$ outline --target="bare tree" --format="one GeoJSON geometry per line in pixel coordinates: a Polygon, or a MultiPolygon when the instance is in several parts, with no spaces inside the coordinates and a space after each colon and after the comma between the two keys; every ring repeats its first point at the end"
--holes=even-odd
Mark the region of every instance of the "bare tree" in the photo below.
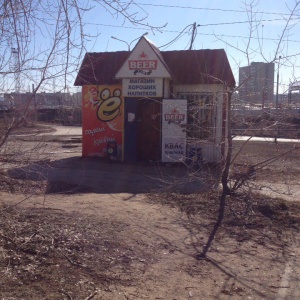
{"type": "MultiPolygon", "coordinates": [[[[227,120],[226,153],[222,164],[221,181],[222,188],[219,198],[219,207],[217,219],[209,236],[207,241],[204,246],[202,252],[197,255],[197,259],[205,259],[208,252],[223,221],[225,214],[225,210],[227,203],[226,198],[238,192],[238,190],[246,186],[252,191],[253,187],[246,184],[255,177],[256,172],[267,166],[292,151],[300,150],[300,146],[296,146],[279,154],[275,152],[273,156],[263,161],[258,161],[253,165],[246,163],[242,165],[242,169],[234,170],[234,164],[246,145],[251,140],[252,136],[241,145],[239,149],[234,149],[233,142],[233,136],[232,123],[236,116],[233,115],[232,104],[234,94],[256,74],[248,74],[247,78],[231,91],[227,92],[227,112],[228,110],[227,120]]],[[[282,31],[279,35],[279,39],[274,49],[273,57],[268,61],[262,49],[261,44],[263,37],[259,36],[258,28],[262,25],[261,18],[260,20],[254,11],[258,1],[245,1],[245,5],[248,17],[249,25],[249,32],[247,41],[245,41],[245,49],[239,48],[217,37],[218,39],[223,41],[228,46],[240,51],[244,54],[249,65],[253,54],[259,54],[263,61],[271,63],[283,59],[282,63],[293,63],[289,58],[290,56],[286,53],[288,46],[286,42],[289,37],[289,30],[293,28],[299,22],[299,18],[296,19],[296,23],[292,22],[299,13],[300,1],[295,1],[293,7],[289,9],[290,13],[288,17],[285,17],[285,25],[282,31]],[[252,46],[254,35],[259,42],[258,49],[252,46]]],[[[282,125],[287,116],[277,113],[278,104],[276,100],[275,108],[277,109],[272,117],[272,124],[265,122],[265,114],[263,105],[260,117],[261,122],[257,125],[258,121],[255,121],[256,129],[255,133],[261,132],[268,127],[274,127],[278,128],[278,124],[282,125]]],[[[248,131],[255,125],[250,122],[247,127],[248,131]]],[[[278,92],[279,76],[277,76],[277,94],[278,92]]],[[[275,132],[275,141],[276,143],[277,132],[275,132]]]]}
{"type": "Polygon", "coordinates": [[[42,88],[49,87],[54,79],[61,81],[61,90],[73,84],[73,74],[78,68],[86,49],[87,41],[98,37],[97,32],[94,37],[85,32],[86,22],[85,18],[88,14],[98,11],[103,14],[109,14],[113,17],[135,25],[142,25],[153,30],[160,28],[148,25],[147,20],[148,14],[134,1],[97,0],[93,1],[69,0],[42,1],[34,0],[4,0],[0,5],[0,75],[7,86],[2,86],[3,92],[16,91],[14,92],[28,91],[28,84],[33,84],[32,97],[21,105],[17,95],[14,97],[15,107],[14,113],[7,127],[6,131],[1,134],[0,147],[4,144],[11,131],[27,119],[35,94],[42,88]]]}

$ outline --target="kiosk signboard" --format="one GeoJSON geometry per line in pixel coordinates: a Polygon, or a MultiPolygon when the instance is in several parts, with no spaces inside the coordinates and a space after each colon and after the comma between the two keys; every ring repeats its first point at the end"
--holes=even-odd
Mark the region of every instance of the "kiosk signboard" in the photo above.
{"type": "Polygon", "coordinates": [[[142,78],[148,79],[155,78],[171,78],[170,72],[168,70],[165,63],[162,58],[154,48],[144,36],[140,40],[133,50],[129,55],[128,59],[124,63],[115,76],[117,78],[133,78],[137,79],[142,78]]]}
{"type": "Polygon", "coordinates": [[[126,79],[123,79],[122,83],[123,87],[123,96],[126,97],[162,97],[163,89],[163,79],[161,78],[130,78],[126,79]]]}
{"type": "Polygon", "coordinates": [[[185,161],[186,157],[186,135],[187,113],[187,101],[180,99],[163,99],[162,116],[162,162],[176,162],[185,161]]]}

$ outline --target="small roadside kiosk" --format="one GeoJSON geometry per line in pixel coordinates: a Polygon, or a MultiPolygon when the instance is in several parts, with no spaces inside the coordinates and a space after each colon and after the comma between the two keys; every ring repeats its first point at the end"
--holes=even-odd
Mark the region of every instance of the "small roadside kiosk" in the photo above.
{"type": "Polygon", "coordinates": [[[75,82],[75,86],[82,86],[82,156],[90,156],[109,157],[113,159],[128,162],[148,161],[157,162],[183,162],[197,152],[201,151],[201,155],[206,162],[221,162],[224,153],[227,116],[227,92],[235,86],[235,81],[224,49],[208,50],[161,51],[143,35],[132,51],[93,53],[86,53],[75,82]]]}

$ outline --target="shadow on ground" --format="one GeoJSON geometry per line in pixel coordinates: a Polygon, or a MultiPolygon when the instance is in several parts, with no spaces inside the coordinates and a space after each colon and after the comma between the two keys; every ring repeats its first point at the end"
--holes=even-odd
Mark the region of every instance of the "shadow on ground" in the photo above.
{"type": "Polygon", "coordinates": [[[129,164],[117,162],[96,158],[90,158],[72,157],[51,162],[49,161],[40,161],[21,168],[14,168],[9,170],[8,175],[14,179],[40,181],[47,180],[47,193],[86,193],[90,192],[99,193],[130,193],[135,194],[139,193],[160,192],[168,192],[193,193],[198,192],[216,187],[218,174],[217,169],[210,166],[205,166],[196,170],[181,164],[129,164]]]}

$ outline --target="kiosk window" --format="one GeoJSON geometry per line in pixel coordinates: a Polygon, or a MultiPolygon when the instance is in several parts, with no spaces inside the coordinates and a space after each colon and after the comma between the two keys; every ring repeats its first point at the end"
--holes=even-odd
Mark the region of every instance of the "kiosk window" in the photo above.
{"type": "Polygon", "coordinates": [[[210,137],[213,133],[214,126],[213,113],[214,108],[213,101],[213,93],[191,93],[181,92],[176,96],[180,99],[187,99],[187,137],[190,138],[206,139],[210,137]]]}

